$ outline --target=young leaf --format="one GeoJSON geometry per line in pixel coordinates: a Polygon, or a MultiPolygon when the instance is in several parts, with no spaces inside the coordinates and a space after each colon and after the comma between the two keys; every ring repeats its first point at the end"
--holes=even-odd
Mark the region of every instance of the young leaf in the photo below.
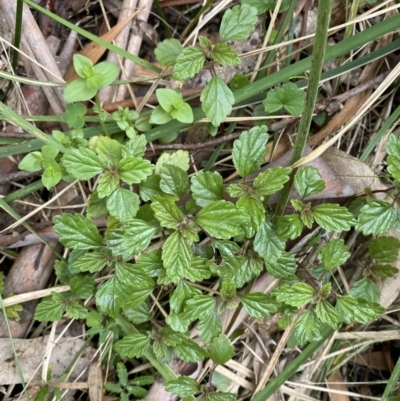
{"type": "Polygon", "coordinates": [[[355,227],[356,231],[362,232],[365,235],[374,235],[381,234],[385,233],[388,229],[392,227],[395,222],[396,218],[396,213],[393,205],[389,203],[383,201],[377,200],[370,200],[368,204],[362,207],[358,218],[358,222],[355,227]]]}
{"type": "Polygon", "coordinates": [[[293,83],[285,83],[279,88],[269,90],[266,98],[263,103],[265,110],[269,113],[273,113],[283,108],[288,111],[291,115],[296,116],[300,115],[303,110],[305,97],[305,92],[297,87],[297,85],[293,83]]]}
{"type": "Polygon", "coordinates": [[[294,330],[296,336],[301,346],[309,342],[318,340],[320,337],[320,331],[321,323],[313,311],[309,310],[303,315],[299,318],[295,325],[294,330]]]}
{"type": "Polygon", "coordinates": [[[102,136],[98,138],[96,146],[96,152],[104,168],[110,168],[115,165],[121,160],[123,147],[119,142],[108,137],[102,136]]]}
{"type": "Polygon", "coordinates": [[[215,311],[205,318],[200,320],[197,326],[198,331],[201,339],[205,344],[209,344],[213,338],[219,335],[222,331],[222,324],[215,311]]]}
{"type": "Polygon", "coordinates": [[[334,231],[338,232],[343,231],[348,231],[355,222],[353,215],[344,207],[334,204],[325,203],[320,205],[315,206],[312,210],[312,215],[317,223],[324,229],[328,231],[334,231]]]}
{"type": "Polygon", "coordinates": [[[252,293],[240,295],[238,295],[245,309],[250,316],[257,319],[264,317],[268,317],[271,314],[277,312],[277,308],[272,297],[266,295],[260,292],[256,292],[252,293]]]}
{"type": "Polygon", "coordinates": [[[200,99],[202,103],[202,108],[208,118],[215,127],[218,127],[232,111],[232,106],[235,101],[234,95],[227,85],[218,76],[214,76],[205,87],[202,92],[200,99]]]}
{"type": "Polygon", "coordinates": [[[248,132],[243,132],[238,139],[234,141],[232,153],[232,160],[237,171],[242,177],[246,177],[258,169],[265,160],[265,155],[267,151],[266,144],[269,137],[266,126],[254,127],[248,132]]]}
{"type": "Polygon", "coordinates": [[[230,9],[226,10],[222,18],[219,32],[220,34],[220,41],[223,42],[234,40],[238,40],[245,39],[253,32],[255,24],[257,21],[257,10],[249,5],[238,5],[230,9]]]}
{"type": "Polygon", "coordinates": [[[158,159],[156,163],[155,174],[160,174],[162,168],[165,164],[172,165],[178,167],[187,172],[189,169],[189,151],[179,150],[178,151],[171,153],[164,152],[158,159]]]}
{"type": "Polygon", "coordinates": [[[155,212],[155,216],[160,222],[163,227],[169,228],[177,230],[182,222],[184,218],[183,214],[178,208],[173,200],[168,198],[163,198],[159,197],[156,201],[151,204],[151,209],[155,212]]]}
{"type": "Polygon", "coordinates": [[[78,249],[89,249],[101,246],[102,244],[102,238],[92,220],[79,214],[73,214],[65,213],[62,215],[55,216],[53,220],[54,224],[54,231],[60,236],[60,240],[67,248],[78,249]]]}
{"type": "Polygon", "coordinates": [[[297,283],[290,286],[282,286],[277,289],[274,293],[278,302],[282,302],[288,305],[296,307],[300,307],[309,303],[314,299],[315,293],[314,289],[309,285],[305,283],[297,283]]]}
{"type": "Polygon", "coordinates": [[[322,192],[325,188],[325,183],[322,178],[318,170],[314,167],[310,166],[306,166],[298,170],[295,176],[294,183],[295,186],[300,195],[304,198],[317,193],[322,192]]]}
{"type": "Polygon", "coordinates": [[[206,206],[212,202],[222,200],[223,190],[223,181],[221,175],[217,172],[200,172],[191,178],[191,184],[190,188],[197,205],[202,207],[206,206]]]}
{"type": "Polygon", "coordinates": [[[188,175],[185,171],[180,168],[170,164],[163,164],[160,173],[161,176],[160,185],[161,190],[167,194],[178,196],[178,197],[184,194],[189,185],[188,175]]]}
{"type": "Polygon", "coordinates": [[[172,116],[167,112],[159,105],[152,111],[150,121],[149,119],[150,124],[155,124],[160,125],[165,124],[172,120],[172,116]]]}
{"type": "Polygon", "coordinates": [[[174,66],[173,79],[178,80],[184,81],[195,76],[203,67],[206,57],[205,53],[200,49],[194,46],[190,46],[182,50],[184,51],[176,58],[176,62],[174,66]]]}
{"type": "Polygon", "coordinates": [[[21,170],[33,172],[40,171],[42,168],[43,157],[41,152],[37,151],[33,151],[35,152],[28,153],[21,161],[18,165],[18,168],[21,170]]]}
{"type": "Polygon", "coordinates": [[[144,135],[136,135],[135,137],[130,139],[125,145],[122,150],[122,157],[125,158],[130,156],[135,157],[141,158],[145,154],[147,141],[144,135]]]}
{"type": "Polygon", "coordinates": [[[44,171],[42,175],[42,182],[45,187],[49,190],[54,186],[61,180],[62,176],[61,168],[57,162],[50,158],[45,157],[43,161],[43,165],[44,171]]]}
{"type": "Polygon", "coordinates": [[[165,66],[173,66],[176,62],[177,57],[184,51],[180,42],[180,41],[174,38],[170,38],[163,41],[158,44],[154,51],[155,56],[160,63],[165,66]]]}
{"type": "Polygon", "coordinates": [[[185,124],[189,124],[193,122],[194,118],[193,113],[191,106],[187,103],[183,101],[181,102],[183,103],[179,103],[170,113],[171,116],[180,122],[185,124]]]}
{"type": "Polygon", "coordinates": [[[285,242],[281,241],[272,225],[264,221],[260,229],[257,233],[254,239],[254,249],[262,258],[270,260],[276,259],[280,257],[285,247],[285,242]]]}
{"type": "Polygon", "coordinates": [[[214,338],[212,342],[209,346],[209,354],[212,360],[216,364],[223,365],[229,361],[234,355],[235,351],[234,347],[228,337],[224,334],[220,334],[219,336],[214,338]]]}
{"type": "Polygon", "coordinates": [[[180,232],[173,232],[167,239],[163,245],[162,256],[167,275],[176,284],[181,278],[185,278],[186,272],[190,271],[193,252],[188,242],[180,232]]]}
{"type": "Polygon", "coordinates": [[[78,78],[69,83],[66,87],[63,95],[65,102],[70,103],[89,100],[96,95],[98,89],[94,88],[88,88],[86,84],[88,79],[78,78]]]}
{"type": "Polygon", "coordinates": [[[351,255],[347,250],[347,248],[342,239],[333,239],[323,246],[318,254],[318,257],[321,261],[326,271],[329,271],[338,266],[346,262],[346,261],[351,255]]]}
{"type": "Polygon", "coordinates": [[[138,210],[140,201],[139,196],[135,193],[126,189],[120,187],[115,190],[107,199],[107,208],[111,216],[113,216],[121,222],[125,222],[135,217],[138,210]]]}
{"type": "Polygon", "coordinates": [[[131,156],[123,159],[118,163],[117,168],[120,178],[125,182],[131,185],[133,184],[137,184],[144,180],[148,176],[152,173],[154,167],[148,160],[144,160],[140,158],[132,157],[131,156]]]}
{"type": "Polygon", "coordinates": [[[106,170],[101,176],[98,182],[97,190],[97,194],[100,199],[104,198],[112,194],[117,188],[120,182],[120,180],[117,172],[109,170],[106,170]]]}
{"type": "Polygon", "coordinates": [[[367,278],[363,278],[355,283],[354,284],[350,291],[350,295],[356,298],[361,298],[367,301],[379,303],[381,295],[379,288],[374,282],[367,278]]]}
{"type": "Polygon", "coordinates": [[[101,162],[99,158],[94,152],[89,149],[82,147],[78,149],[73,149],[63,155],[62,163],[65,168],[69,174],[76,178],[80,180],[88,180],[92,178],[102,172],[103,168],[101,162]]]}
{"type": "Polygon", "coordinates": [[[338,313],[335,309],[328,301],[324,300],[319,300],[316,305],[315,312],[317,316],[321,321],[321,322],[326,323],[332,327],[332,328],[336,329],[340,322],[340,317],[338,313]]]}
{"type": "Polygon", "coordinates": [[[223,43],[217,43],[213,48],[211,54],[211,58],[215,61],[220,63],[224,65],[229,65],[234,66],[239,65],[241,64],[241,60],[239,57],[238,53],[234,50],[233,51],[232,47],[223,43]]]}
{"type": "Polygon", "coordinates": [[[260,196],[266,196],[274,193],[283,188],[284,184],[288,181],[291,171],[291,167],[284,167],[286,168],[280,167],[270,168],[263,172],[258,175],[255,179],[253,185],[256,194],[260,196]]]}
{"type": "Polygon", "coordinates": [[[212,236],[219,239],[228,239],[239,233],[240,226],[244,221],[244,217],[240,211],[231,203],[224,200],[220,200],[209,204],[196,214],[195,221],[202,229],[212,236]]]}
{"type": "Polygon", "coordinates": [[[369,246],[369,252],[372,258],[381,263],[389,263],[393,262],[397,260],[400,247],[400,242],[397,238],[390,236],[384,236],[379,238],[372,240],[369,246]]]}
{"type": "Polygon", "coordinates": [[[146,334],[138,333],[134,333],[126,336],[122,339],[116,342],[114,347],[115,351],[119,353],[123,357],[134,358],[138,358],[142,356],[147,350],[149,346],[150,342],[150,337],[146,334]]]}
{"type": "Polygon", "coordinates": [[[187,376],[180,376],[179,378],[171,380],[165,381],[165,387],[167,391],[171,393],[176,394],[180,397],[188,397],[194,395],[198,391],[200,387],[198,383],[193,379],[187,376]]]}
{"type": "Polygon", "coordinates": [[[54,298],[49,297],[44,299],[43,299],[37,307],[35,313],[35,319],[41,322],[51,321],[51,322],[55,321],[60,320],[63,314],[64,310],[64,306],[53,299],[54,298]]]}
{"type": "Polygon", "coordinates": [[[290,277],[294,275],[297,267],[295,259],[292,254],[287,252],[283,251],[281,255],[277,259],[265,258],[265,262],[268,272],[273,276],[277,278],[285,278],[290,277]]]}

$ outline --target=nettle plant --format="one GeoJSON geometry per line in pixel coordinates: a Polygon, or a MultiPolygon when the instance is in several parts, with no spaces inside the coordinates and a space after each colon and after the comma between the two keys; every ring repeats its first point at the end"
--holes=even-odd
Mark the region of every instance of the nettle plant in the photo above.
{"type": "MultiPolygon", "coordinates": [[[[68,133],[53,131],[54,143],[28,155],[20,162],[20,168],[32,171],[43,170],[42,183],[49,189],[62,180],[91,180],[93,189],[84,215],[66,213],[54,217],[54,230],[70,253],[67,259],[56,261],[55,270],[59,282],[70,286],[70,292],[54,293],[39,304],[35,316],[38,321],[56,321],[65,316],[86,321],[92,334],[99,334],[104,341],[112,331],[115,341],[113,345],[114,361],[130,358],[145,358],[167,363],[176,357],[188,362],[195,362],[210,358],[215,365],[227,363],[234,355],[233,337],[227,337],[221,317],[227,310],[244,308],[250,317],[257,319],[279,314],[279,327],[284,330],[295,318],[294,339],[301,345],[319,339],[324,324],[338,329],[342,323],[368,323],[385,311],[380,305],[377,281],[393,276],[397,270],[389,264],[397,259],[400,243],[395,237],[383,236],[391,227],[400,228],[399,216],[395,208],[400,178],[400,138],[391,134],[388,146],[388,167],[394,190],[388,192],[386,201],[378,200],[371,194],[356,199],[349,208],[331,203],[314,204],[307,198],[324,190],[325,184],[316,168],[307,166],[294,171],[289,167],[276,167],[260,172],[266,154],[269,137],[266,126],[255,127],[243,133],[233,142],[232,161],[240,180],[227,185],[218,171],[197,172],[189,177],[189,153],[182,151],[162,155],[154,165],[144,157],[147,143],[144,133],[153,124],[162,124],[173,118],[186,123],[193,121],[192,111],[179,92],[161,88],[157,93],[160,104],[149,118],[127,109],[120,109],[110,117],[97,106],[102,122],[111,117],[125,135],[110,136],[107,132],[87,140],[83,134],[85,106],[80,103],[69,104],[63,118],[73,129],[68,133]],[[367,236],[374,235],[369,247],[369,257],[363,260],[364,277],[355,283],[347,295],[334,279],[335,268],[346,264],[351,255],[342,239],[334,238],[319,248],[317,265],[302,267],[308,274],[301,273],[294,254],[287,251],[286,241],[299,239],[305,228],[340,233],[353,229],[367,236]],[[270,196],[280,191],[293,173],[295,186],[301,199],[292,199],[285,215],[278,215],[268,201],[270,196]],[[265,271],[281,281],[270,295],[251,291],[252,283],[265,271]],[[200,339],[196,342],[190,334],[195,331],[200,339]],[[101,216],[104,224],[96,226],[101,216]]],[[[220,43],[213,45],[205,38],[199,38],[200,47],[182,48],[176,39],[167,39],[156,48],[156,56],[165,66],[174,65],[174,79],[185,80],[200,71],[208,57],[215,63],[238,65],[241,59],[225,42],[247,37],[254,27],[258,12],[247,3],[226,11],[221,22],[220,43]]],[[[76,102],[96,97],[98,89],[113,82],[116,76],[115,68],[105,63],[95,66],[75,55],[75,66],[80,78],[66,86],[66,101],[76,102]]],[[[233,93],[219,77],[214,75],[201,96],[203,108],[213,125],[218,126],[230,114],[234,98],[233,93]]],[[[301,113],[305,94],[290,82],[269,91],[264,103],[265,110],[272,113],[282,108],[294,115],[301,113]]],[[[215,392],[211,384],[203,385],[188,377],[182,376],[164,383],[168,390],[182,397],[196,396],[201,400],[235,400],[236,394],[215,392]]],[[[126,398],[131,394],[143,397],[145,392],[141,386],[150,383],[149,379],[130,382],[122,365],[116,365],[121,385],[106,384],[106,388],[126,398]]]]}

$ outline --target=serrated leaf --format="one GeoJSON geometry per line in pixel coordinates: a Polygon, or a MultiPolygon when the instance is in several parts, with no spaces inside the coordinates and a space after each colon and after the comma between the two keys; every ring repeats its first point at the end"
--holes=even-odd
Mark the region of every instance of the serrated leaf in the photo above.
{"type": "Polygon", "coordinates": [[[285,242],[281,241],[272,225],[264,221],[254,239],[254,249],[262,258],[271,260],[276,259],[280,257],[285,247],[285,242]]]}
{"type": "Polygon", "coordinates": [[[41,322],[49,321],[53,322],[54,321],[60,320],[64,312],[64,306],[56,301],[49,297],[50,298],[43,299],[40,303],[36,308],[35,315],[35,319],[41,322]]]}
{"type": "Polygon", "coordinates": [[[379,288],[374,282],[367,278],[364,278],[354,283],[351,289],[349,294],[355,298],[361,298],[367,301],[375,302],[379,304],[381,295],[379,288]]]}
{"type": "Polygon", "coordinates": [[[155,56],[160,63],[165,66],[173,66],[176,62],[177,57],[184,51],[180,42],[180,41],[174,38],[168,38],[158,44],[154,51],[155,56]]]}
{"type": "Polygon", "coordinates": [[[123,145],[117,141],[105,136],[99,136],[96,147],[96,152],[104,168],[109,168],[115,165],[121,160],[122,156],[123,145]]]}
{"type": "Polygon", "coordinates": [[[211,58],[215,61],[220,63],[224,65],[229,65],[234,66],[239,65],[241,64],[241,60],[239,57],[238,53],[234,50],[233,51],[232,47],[223,43],[217,43],[213,48],[211,54],[211,58]]]}
{"type": "Polygon", "coordinates": [[[92,218],[96,218],[107,214],[108,212],[106,203],[107,199],[105,198],[99,198],[97,191],[95,191],[90,195],[89,199],[86,216],[92,218]]]}
{"type": "Polygon", "coordinates": [[[185,171],[178,167],[170,164],[163,164],[160,173],[161,178],[160,182],[160,186],[161,190],[167,194],[178,196],[178,197],[184,194],[189,185],[188,175],[185,171]]]}
{"type": "Polygon", "coordinates": [[[336,310],[328,301],[324,300],[319,300],[316,305],[315,312],[317,316],[321,321],[321,322],[325,323],[329,325],[333,328],[336,329],[338,325],[340,322],[340,317],[337,311],[336,310]]]}
{"type": "Polygon", "coordinates": [[[280,167],[270,168],[263,172],[258,175],[254,180],[253,187],[257,195],[267,196],[276,192],[283,188],[284,184],[288,181],[291,171],[291,167],[284,167],[286,168],[280,167]]]}
{"type": "Polygon", "coordinates": [[[315,341],[320,339],[320,330],[321,324],[315,313],[311,310],[309,310],[299,318],[295,325],[294,330],[296,336],[301,346],[308,342],[315,341]]]}
{"type": "Polygon", "coordinates": [[[125,182],[129,184],[138,184],[151,174],[153,170],[154,166],[148,161],[140,158],[130,156],[123,159],[118,163],[117,168],[120,178],[125,182]]]}
{"type": "Polygon", "coordinates": [[[141,158],[145,154],[147,141],[144,135],[136,135],[135,137],[130,139],[125,145],[123,148],[122,153],[122,157],[126,158],[130,156],[135,157],[141,158]]]}
{"type": "Polygon", "coordinates": [[[167,275],[176,284],[181,278],[185,278],[186,274],[190,271],[193,252],[188,242],[180,232],[173,232],[167,239],[163,245],[162,256],[167,275]]]}
{"type": "Polygon", "coordinates": [[[197,326],[198,331],[201,339],[205,344],[209,344],[213,338],[219,335],[222,331],[222,324],[215,311],[205,318],[200,320],[197,326]]]}
{"type": "Polygon", "coordinates": [[[199,319],[204,319],[210,315],[214,311],[216,303],[216,299],[208,295],[197,295],[187,301],[184,309],[183,316],[185,319],[189,319],[192,321],[199,319]]]}
{"type": "Polygon", "coordinates": [[[395,179],[400,180],[400,143],[398,135],[392,133],[389,136],[389,140],[387,146],[387,152],[390,156],[387,159],[388,167],[388,171],[392,174],[395,179]]]}
{"type": "Polygon", "coordinates": [[[227,193],[232,197],[234,197],[238,198],[243,196],[247,196],[252,194],[252,189],[247,186],[243,184],[239,183],[237,184],[233,184],[229,185],[227,189],[227,193]]]}
{"type": "Polygon", "coordinates": [[[297,283],[290,286],[283,286],[278,288],[274,293],[278,302],[282,302],[288,305],[296,307],[300,307],[309,303],[314,299],[315,293],[314,289],[309,285],[305,283],[297,283]]]}
{"type": "Polygon", "coordinates": [[[386,310],[375,303],[366,301],[360,298],[356,299],[349,295],[344,296],[338,296],[337,298],[336,309],[343,320],[347,323],[354,321],[361,323],[367,323],[376,320],[378,314],[382,314],[386,310]]]}
{"type": "Polygon", "coordinates": [[[222,200],[223,188],[223,183],[222,176],[217,172],[200,172],[191,178],[191,184],[190,188],[197,205],[203,207],[215,201],[222,200]]]}
{"type": "Polygon", "coordinates": [[[300,115],[303,110],[305,97],[305,93],[303,90],[299,89],[297,85],[289,82],[282,85],[282,87],[269,90],[266,98],[263,103],[265,110],[269,113],[273,113],[283,108],[288,111],[291,115],[296,116],[300,115]]]}
{"type": "MultiPolygon", "coordinates": [[[[257,14],[263,14],[268,10],[274,10],[276,6],[277,2],[277,0],[242,0],[242,4],[247,4],[257,9],[257,14]]],[[[292,0],[283,0],[280,7],[279,11],[281,12],[285,10],[290,6],[290,1],[292,0]]]]}
{"type": "Polygon", "coordinates": [[[66,247],[74,249],[89,249],[98,247],[102,245],[102,238],[97,228],[91,219],[85,217],[79,214],[73,214],[65,213],[59,216],[55,216],[53,220],[54,224],[54,230],[59,236],[61,241],[66,247]]]}
{"type": "Polygon", "coordinates": [[[197,289],[186,282],[182,280],[180,280],[173,293],[170,298],[170,307],[174,312],[179,313],[183,312],[184,307],[187,301],[197,295],[201,295],[201,292],[197,289]]]}
{"type": "Polygon", "coordinates": [[[144,355],[149,347],[150,343],[150,337],[146,334],[138,333],[134,333],[126,336],[122,339],[116,342],[114,346],[115,351],[119,353],[123,357],[134,358],[138,358],[144,355]]]}
{"type": "Polygon", "coordinates": [[[182,315],[183,314],[178,314],[174,312],[171,312],[166,319],[166,323],[175,331],[178,332],[185,333],[188,329],[189,324],[191,323],[189,319],[184,319],[182,315]]]}
{"type": "Polygon", "coordinates": [[[207,395],[203,394],[204,395],[204,399],[201,395],[198,399],[198,401],[233,401],[237,400],[237,395],[232,393],[222,392],[208,392],[207,395]]]}
{"type": "Polygon", "coordinates": [[[267,270],[273,277],[280,278],[284,278],[293,276],[295,274],[297,267],[295,259],[292,254],[287,252],[283,251],[281,255],[276,259],[265,258],[265,262],[267,270]]]}
{"type": "Polygon", "coordinates": [[[236,169],[240,176],[246,177],[258,169],[265,161],[265,155],[267,151],[266,145],[269,137],[266,126],[259,127],[254,127],[249,131],[243,132],[238,139],[234,141],[232,153],[232,160],[236,169]]]}
{"type": "Polygon", "coordinates": [[[120,180],[118,174],[114,171],[108,170],[103,173],[98,181],[97,192],[99,198],[104,198],[112,194],[117,188],[120,183],[120,180]]]}
{"type": "Polygon", "coordinates": [[[197,282],[198,283],[202,281],[211,277],[211,273],[209,269],[208,265],[210,262],[206,259],[202,258],[199,256],[194,256],[191,261],[191,265],[190,269],[186,272],[185,273],[185,278],[193,282],[197,282]]]}
{"type": "Polygon", "coordinates": [[[358,221],[355,227],[356,231],[362,232],[365,235],[374,235],[386,233],[388,229],[392,227],[395,222],[396,218],[396,213],[393,205],[389,203],[383,201],[377,200],[370,200],[368,204],[362,207],[359,214],[358,221]]]}
{"type": "Polygon", "coordinates": [[[209,204],[196,214],[195,221],[202,229],[212,236],[219,239],[228,239],[239,233],[240,226],[244,221],[244,217],[236,207],[231,203],[224,200],[220,200],[209,204]]]}
{"type": "Polygon", "coordinates": [[[90,296],[94,294],[95,290],[95,282],[93,276],[87,276],[77,275],[70,280],[69,284],[71,288],[71,292],[78,298],[82,299],[86,299],[90,296]]]}
{"type": "Polygon", "coordinates": [[[343,231],[348,231],[355,222],[353,215],[344,207],[342,207],[336,204],[332,204],[326,203],[327,204],[316,205],[312,210],[312,215],[317,223],[324,229],[328,231],[334,231],[338,232],[343,231]]]}
{"type": "Polygon", "coordinates": [[[281,240],[285,241],[288,239],[294,239],[300,236],[303,228],[303,225],[299,215],[295,214],[291,214],[293,215],[277,216],[276,221],[276,230],[277,234],[281,240]]]}
{"type": "Polygon", "coordinates": [[[174,67],[173,76],[172,74],[173,79],[184,81],[195,76],[203,67],[206,57],[205,53],[200,49],[194,46],[190,46],[182,50],[184,51],[177,57],[174,67]]]}
{"type": "Polygon", "coordinates": [[[195,380],[187,376],[180,376],[179,378],[171,380],[165,381],[165,387],[167,391],[177,395],[181,397],[188,397],[192,395],[199,390],[200,386],[195,380]]]}
{"type": "Polygon", "coordinates": [[[88,315],[89,311],[83,306],[78,302],[75,300],[69,300],[66,304],[65,308],[65,312],[67,316],[73,319],[85,319],[88,315]]]}
{"type": "Polygon", "coordinates": [[[342,239],[332,239],[325,245],[321,249],[318,254],[318,257],[321,261],[324,266],[325,270],[329,271],[338,266],[346,262],[346,261],[351,255],[347,250],[347,248],[342,239]]]}
{"type": "Polygon", "coordinates": [[[181,344],[177,344],[175,348],[178,356],[180,358],[186,362],[192,362],[194,363],[203,360],[208,353],[199,345],[194,341],[188,338],[183,342],[181,344]]]}
{"type": "Polygon", "coordinates": [[[225,334],[221,334],[217,337],[215,337],[209,346],[209,354],[211,358],[215,364],[223,365],[229,361],[234,356],[235,352],[234,347],[228,337],[225,334]]]}
{"type": "Polygon", "coordinates": [[[374,265],[369,268],[369,271],[372,277],[376,279],[381,280],[391,277],[398,273],[398,269],[395,267],[391,265],[386,264],[380,265],[382,264],[376,264],[378,265],[374,265]]]}
{"type": "Polygon", "coordinates": [[[254,293],[239,295],[239,297],[245,309],[250,316],[257,319],[264,317],[268,317],[269,315],[277,312],[277,308],[272,297],[266,295],[260,292],[254,292],[254,293]]]}
{"type": "Polygon", "coordinates": [[[137,212],[139,209],[140,200],[137,194],[126,189],[120,187],[115,190],[107,199],[107,208],[111,216],[116,217],[120,222],[125,222],[135,217],[137,212]]]}
{"type": "Polygon", "coordinates": [[[212,245],[219,250],[221,254],[224,258],[229,257],[234,257],[241,252],[241,248],[235,243],[237,242],[212,239],[212,245]]]}
{"type": "Polygon", "coordinates": [[[152,202],[151,207],[155,214],[155,216],[160,222],[163,227],[169,228],[177,230],[182,222],[184,218],[183,214],[178,208],[173,200],[168,198],[164,198],[158,197],[156,202],[152,202]]]}
{"type": "Polygon", "coordinates": [[[172,153],[166,152],[162,153],[158,159],[156,163],[155,170],[155,174],[160,174],[162,167],[166,164],[173,165],[180,168],[184,171],[189,171],[189,159],[190,161],[189,151],[179,150],[172,153]]]}
{"type": "Polygon", "coordinates": [[[202,108],[208,118],[215,127],[217,127],[226,120],[227,116],[231,113],[233,105],[235,101],[234,95],[227,85],[218,77],[214,76],[205,87],[202,92],[200,99],[202,104],[202,108]]]}
{"type": "Polygon", "coordinates": [[[98,308],[101,312],[106,313],[112,317],[116,317],[119,311],[119,306],[117,300],[120,293],[120,289],[119,284],[115,276],[114,276],[107,281],[97,290],[96,295],[96,304],[98,308]]]}
{"type": "Polygon", "coordinates": [[[257,21],[257,10],[249,5],[238,5],[230,9],[226,10],[223,16],[220,27],[219,31],[220,35],[220,41],[224,42],[232,40],[236,40],[245,39],[253,32],[255,24],[257,21]]]}
{"type": "Polygon", "coordinates": [[[259,230],[262,224],[265,220],[265,208],[261,202],[257,199],[249,197],[242,197],[237,201],[236,205],[243,213],[248,216],[249,222],[251,224],[245,223],[244,228],[246,232],[246,237],[249,238],[253,237],[255,233],[259,230]]]}
{"type": "Polygon", "coordinates": [[[78,149],[73,149],[63,155],[62,159],[62,163],[66,170],[70,174],[75,178],[81,180],[89,180],[103,171],[103,167],[99,158],[94,152],[89,149],[82,147],[78,149]]]}
{"type": "Polygon", "coordinates": [[[157,229],[156,228],[141,220],[136,219],[132,219],[121,229],[110,230],[106,232],[106,241],[114,256],[120,256],[124,259],[129,259],[136,255],[147,248],[151,240],[157,229]]]}
{"type": "Polygon", "coordinates": [[[382,236],[382,237],[372,240],[369,246],[369,252],[372,258],[381,263],[389,263],[393,262],[397,260],[400,247],[400,242],[397,238],[390,236],[382,236]]]}
{"type": "Polygon", "coordinates": [[[300,168],[295,175],[294,184],[296,188],[300,195],[304,198],[317,193],[322,192],[325,188],[325,183],[322,179],[321,175],[318,170],[314,167],[310,166],[305,166],[307,167],[300,168]]]}

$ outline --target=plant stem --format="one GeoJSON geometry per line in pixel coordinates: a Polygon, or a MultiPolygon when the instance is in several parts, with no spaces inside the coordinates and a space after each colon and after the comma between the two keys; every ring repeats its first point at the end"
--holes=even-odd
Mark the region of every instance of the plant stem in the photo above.
{"type": "MultiPolygon", "coordinates": [[[[324,61],[332,4],[332,0],[325,0],[319,4],[318,10],[317,25],[314,46],[314,50],[311,61],[310,79],[304,107],[299,126],[298,132],[290,163],[292,164],[299,160],[303,154],[309,134],[310,127],[318,92],[323,62],[324,61]]],[[[289,198],[290,193],[293,183],[296,170],[293,170],[289,180],[284,187],[281,193],[276,210],[276,215],[282,215],[284,211],[289,198]]]]}

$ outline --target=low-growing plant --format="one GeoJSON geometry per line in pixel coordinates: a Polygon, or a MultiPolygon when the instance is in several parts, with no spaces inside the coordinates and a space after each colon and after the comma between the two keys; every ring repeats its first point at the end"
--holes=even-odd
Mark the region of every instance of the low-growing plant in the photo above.
{"type": "MultiPolygon", "coordinates": [[[[278,326],[282,329],[294,322],[294,340],[302,346],[320,338],[322,328],[327,325],[334,329],[352,322],[366,323],[377,318],[384,310],[379,304],[380,293],[376,281],[393,276],[397,270],[390,264],[396,260],[400,246],[398,239],[383,235],[391,228],[400,226],[396,205],[400,175],[400,139],[392,133],[388,146],[388,170],[394,189],[387,192],[387,201],[378,200],[371,194],[358,198],[348,207],[333,203],[314,204],[308,197],[324,191],[325,183],[317,169],[309,166],[294,170],[290,167],[276,167],[259,171],[265,160],[269,138],[267,126],[256,126],[242,133],[233,143],[232,158],[234,168],[240,179],[226,185],[219,171],[202,171],[189,175],[189,153],[182,150],[159,158],[154,165],[145,156],[147,141],[144,133],[154,124],[161,125],[175,119],[188,125],[194,121],[192,109],[179,92],[169,89],[157,89],[158,105],[150,115],[121,108],[111,115],[104,115],[103,121],[114,120],[124,135],[109,135],[106,130],[89,139],[85,138],[83,131],[86,106],[79,102],[96,97],[99,89],[112,83],[117,75],[116,67],[103,62],[95,66],[82,56],[75,56],[74,63],[79,78],[67,85],[64,98],[69,103],[62,119],[73,129],[65,133],[54,131],[52,135],[60,147],[48,145],[26,155],[19,166],[23,170],[42,171],[42,182],[48,190],[62,180],[95,180],[84,214],[65,213],[54,217],[54,230],[70,253],[67,259],[56,261],[55,270],[59,282],[70,286],[70,292],[54,293],[39,304],[35,316],[38,321],[56,321],[64,317],[86,320],[91,332],[104,335],[116,321],[125,334],[115,338],[114,359],[145,358],[166,363],[177,357],[186,362],[196,362],[210,358],[214,366],[224,364],[234,356],[235,350],[220,317],[229,309],[243,309],[254,319],[280,314],[278,326]],[[366,236],[374,235],[369,247],[370,258],[364,261],[364,278],[356,282],[347,295],[333,280],[334,269],[345,264],[350,255],[343,239],[332,238],[318,250],[318,264],[306,267],[307,277],[300,273],[296,255],[287,251],[287,241],[299,238],[306,229],[317,228],[329,232],[343,233],[353,229],[366,236]],[[283,215],[278,215],[275,208],[268,203],[269,197],[281,190],[293,174],[299,198],[291,200],[283,215]],[[265,271],[279,280],[279,285],[269,294],[251,291],[252,282],[265,271]],[[195,341],[190,334],[195,327],[200,341],[195,341]],[[104,217],[104,226],[97,226],[94,219],[104,217]],[[95,301],[87,306],[83,302],[92,295],[95,301]],[[156,309],[150,307],[152,298],[157,298],[156,309]]],[[[177,39],[167,39],[157,46],[155,53],[159,63],[173,67],[172,79],[183,81],[193,77],[205,66],[211,70],[212,78],[200,95],[203,111],[216,128],[230,115],[235,100],[234,93],[218,75],[215,64],[239,66],[241,59],[227,42],[247,38],[264,8],[252,7],[254,1],[244,1],[223,14],[220,30],[220,42],[213,44],[205,37],[199,37],[199,46],[183,47],[177,39]]],[[[295,116],[303,111],[305,94],[295,83],[285,82],[267,92],[263,105],[267,114],[283,110],[295,116]]],[[[166,389],[184,398],[196,395],[201,400],[235,400],[236,394],[215,392],[212,385],[201,385],[185,375],[177,378],[167,375],[166,389]]],[[[106,389],[127,400],[130,395],[144,398],[146,380],[131,382],[124,365],[116,364],[120,385],[106,384],[106,389]]]]}

